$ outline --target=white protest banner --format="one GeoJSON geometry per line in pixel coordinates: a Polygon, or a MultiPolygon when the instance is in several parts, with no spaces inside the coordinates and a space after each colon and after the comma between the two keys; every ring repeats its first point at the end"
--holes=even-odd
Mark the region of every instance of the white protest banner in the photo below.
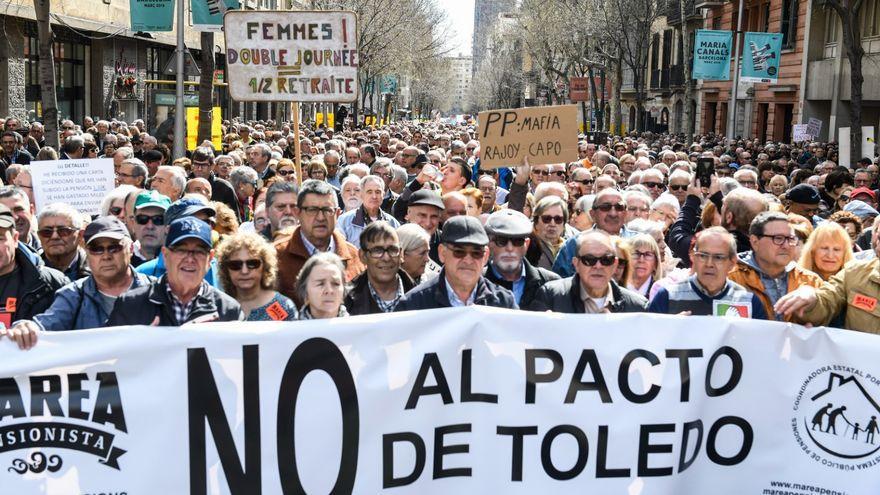
{"type": "Polygon", "coordinates": [[[100,205],[107,193],[115,188],[115,175],[113,159],[81,159],[41,161],[31,163],[31,172],[37,214],[47,205],[58,202],[67,203],[83,213],[94,215],[100,214],[100,205]]]}
{"type": "Polygon", "coordinates": [[[521,165],[525,157],[529,158],[530,164],[535,165],[567,162],[577,158],[578,125],[576,105],[561,105],[485,111],[478,114],[481,155],[480,166],[486,168],[521,165]]]}
{"type": "Polygon", "coordinates": [[[812,139],[811,135],[809,133],[808,124],[796,124],[792,126],[792,143],[798,143],[812,139]]]}
{"type": "Polygon", "coordinates": [[[358,92],[358,72],[359,60],[356,13],[343,11],[264,11],[228,10],[224,17],[224,31],[227,53],[228,82],[231,98],[240,101],[350,102],[356,100],[358,92]]]}
{"type": "Polygon", "coordinates": [[[207,324],[178,328],[141,327],[42,334],[36,347],[24,353],[7,340],[0,341],[0,481],[3,494],[145,494],[418,493],[729,495],[779,493],[865,495],[880,493],[880,373],[878,336],[735,318],[643,315],[563,315],[472,307],[301,322],[207,324]]]}

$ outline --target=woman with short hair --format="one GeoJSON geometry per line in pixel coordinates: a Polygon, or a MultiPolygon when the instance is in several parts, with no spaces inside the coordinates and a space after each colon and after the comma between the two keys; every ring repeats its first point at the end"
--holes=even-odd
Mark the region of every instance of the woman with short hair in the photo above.
{"type": "Polygon", "coordinates": [[[848,233],[840,224],[833,222],[825,222],[814,229],[802,251],[798,263],[800,267],[814,272],[826,281],[842,269],[845,264],[853,259],[852,242],[848,233]]]}
{"type": "Polygon", "coordinates": [[[325,319],[348,316],[348,312],[343,304],[346,290],[345,281],[345,267],[340,257],[334,253],[322,252],[313,255],[305,262],[296,280],[296,291],[303,304],[300,313],[300,319],[306,320],[313,319],[325,319]]]}

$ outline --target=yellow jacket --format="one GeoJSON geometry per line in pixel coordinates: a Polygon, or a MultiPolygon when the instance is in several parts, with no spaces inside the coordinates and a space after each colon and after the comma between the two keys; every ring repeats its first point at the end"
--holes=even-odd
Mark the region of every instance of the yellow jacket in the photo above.
{"type": "MultiPolygon", "coordinates": [[[[771,301],[762,283],[760,275],[756,269],[744,261],[740,258],[733,269],[729,272],[728,279],[741,285],[751,292],[758,296],[764,306],[768,319],[773,320],[776,314],[771,303],[771,301]]],[[[787,287],[790,293],[801,286],[806,285],[814,287],[820,287],[823,281],[820,276],[799,266],[795,266],[788,274],[787,287]]],[[[784,321],[791,321],[791,318],[786,317],[784,321]]]]}
{"type": "Polygon", "coordinates": [[[803,321],[819,325],[827,325],[841,310],[846,309],[845,328],[869,333],[880,334],[880,284],[880,260],[875,258],[870,260],[857,260],[847,263],[844,268],[821,286],[817,291],[817,303],[812,310],[805,312],[803,321]]]}

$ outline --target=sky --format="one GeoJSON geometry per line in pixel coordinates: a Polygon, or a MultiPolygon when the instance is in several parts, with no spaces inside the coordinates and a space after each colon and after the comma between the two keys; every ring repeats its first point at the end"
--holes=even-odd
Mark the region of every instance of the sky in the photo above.
{"type": "Polygon", "coordinates": [[[449,32],[450,38],[450,46],[452,49],[451,55],[457,55],[460,53],[467,55],[471,55],[471,49],[473,30],[474,0],[438,0],[439,5],[446,10],[453,31],[449,32]]]}

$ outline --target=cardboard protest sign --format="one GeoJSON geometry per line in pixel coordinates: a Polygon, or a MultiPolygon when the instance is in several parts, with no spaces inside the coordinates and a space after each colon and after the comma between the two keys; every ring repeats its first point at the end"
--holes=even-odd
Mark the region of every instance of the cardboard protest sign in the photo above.
{"type": "Polygon", "coordinates": [[[357,100],[359,55],[357,43],[357,18],[355,13],[339,11],[259,11],[229,10],[224,17],[224,27],[230,96],[237,101],[351,102],[357,100]]]}
{"type": "Polygon", "coordinates": [[[563,105],[514,109],[492,110],[479,113],[480,167],[491,168],[520,165],[527,156],[531,165],[566,162],[577,158],[578,127],[577,116],[577,107],[573,105],[563,105]]]}
{"type": "Polygon", "coordinates": [[[83,213],[94,215],[100,215],[100,206],[106,194],[116,187],[113,159],[78,159],[72,160],[39,161],[32,163],[31,171],[37,214],[47,205],[58,202],[67,203],[83,213]]]}

